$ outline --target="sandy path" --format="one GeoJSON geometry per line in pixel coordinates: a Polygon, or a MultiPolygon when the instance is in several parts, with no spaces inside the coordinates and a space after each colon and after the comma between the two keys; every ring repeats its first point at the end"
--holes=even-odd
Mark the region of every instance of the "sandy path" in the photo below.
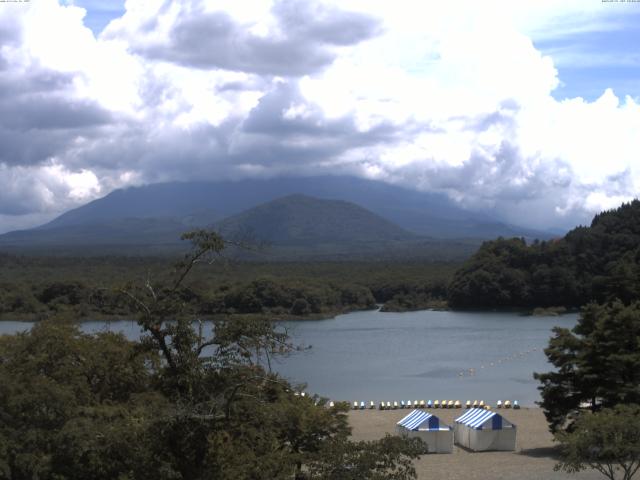
{"type": "MultiPolygon", "coordinates": [[[[580,480],[603,479],[602,474],[592,471],[571,475],[553,470],[555,463],[552,437],[548,430],[546,421],[541,410],[537,408],[525,408],[518,410],[500,410],[506,419],[515,424],[518,428],[516,452],[482,452],[472,453],[454,446],[453,454],[436,454],[424,455],[415,462],[419,479],[462,479],[467,480],[484,479],[517,479],[522,480],[571,479],[580,480]]],[[[407,414],[408,410],[382,411],[376,410],[350,411],[349,417],[354,440],[371,440],[379,438],[386,433],[395,433],[395,423],[407,414]]],[[[451,425],[454,419],[460,415],[463,410],[431,410],[444,422],[451,425]]]]}

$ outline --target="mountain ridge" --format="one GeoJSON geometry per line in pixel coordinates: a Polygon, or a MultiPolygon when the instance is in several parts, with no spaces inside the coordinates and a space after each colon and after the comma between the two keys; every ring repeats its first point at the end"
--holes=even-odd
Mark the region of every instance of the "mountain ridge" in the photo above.
{"type": "Polygon", "coordinates": [[[483,214],[465,210],[456,205],[444,195],[416,191],[378,181],[342,176],[326,177],[285,177],[265,179],[210,182],[175,182],[156,184],[114,191],[104,197],[64,213],[49,223],[39,226],[37,230],[80,224],[98,223],[123,218],[170,218],[191,225],[212,223],[283,196],[301,193],[323,199],[342,200],[356,204],[411,232],[436,238],[474,238],[489,239],[501,236],[523,236],[529,238],[551,238],[557,234],[507,224],[483,214]],[[195,215],[197,222],[189,222],[195,215]]]}
{"type": "Polygon", "coordinates": [[[408,232],[389,221],[353,203],[340,200],[319,199],[303,194],[291,194],[257,206],[236,215],[231,216],[213,225],[224,237],[232,237],[242,232],[256,232],[261,240],[280,245],[306,245],[324,243],[342,243],[416,240],[419,236],[408,232]]]}
{"type": "Polygon", "coordinates": [[[204,224],[204,218],[211,218],[207,211],[202,216],[194,215],[181,220],[174,218],[125,218],[66,225],[50,225],[45,228],[13,232],[0,236],[0,247],[12,251],[57,250],[66,254],[75,252],[88,255],[117,253],[138,254],[177,253],[187,247],[179,239],[183,232],[195,228],[210,228],[219,232],[234,244],[243,244],[251,248],[231,248],[232,254],[241,259],[262,261],[285,260],[348,260],[407,259],[411,258],[460,260],[469,256],[479,245],[479,241],[455,242],[422,236],[409,232],[386,219],[356,204],[342,200],[321,199],[302,194],[293,194],[269,201],[213,223],[204,224]]]}

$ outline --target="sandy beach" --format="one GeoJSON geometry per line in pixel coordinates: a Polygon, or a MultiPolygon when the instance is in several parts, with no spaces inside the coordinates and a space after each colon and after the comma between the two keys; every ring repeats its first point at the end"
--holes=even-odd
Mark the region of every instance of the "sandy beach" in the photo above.
{"type": "MultiPolygon", "coordinates": [[[[434,454],[424,455],[415,462],[419,479],[438,479],[442,480],[455,479],[511,479],[526,480],[567,479],[586,480],[605,478],[596,471],[587,471],[576,474],[568,474],[554,471],[555,460],[554,443],[541,409],[537,408],[525,408],[518,410],[499,410],[505,418],[518,427],[516,452],[470,452],[455,446],[452,454],[434,454]]],[[[356,410],[349,413],[350,423],[353,429],[353,440],[372,440],[382,437],[386,433],[395,434],[395,423],[405,416],[410,410],[356,410]]],[[[435,409],[431,411],[444,422],[450,425],[464,410],[435,409]]]]}

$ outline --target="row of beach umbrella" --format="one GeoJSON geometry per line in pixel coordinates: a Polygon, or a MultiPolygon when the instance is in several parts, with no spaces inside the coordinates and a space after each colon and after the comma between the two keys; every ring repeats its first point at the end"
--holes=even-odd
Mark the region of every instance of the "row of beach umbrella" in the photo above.
{"type": "MultiPolygon", "coordinates": [[[[458,400],[441,400],[443,401],[422,400],[406,401],[403,400],[399,401],[380,401],[377,409],[386,410],[412,408],[427,408],[458,409],[462,408],[462,403],[458,400]]],[[[464,406],[466,409],[475,408],[482,408],[488,409],[492,408],[482,400],[467,400],[464,406]]],[[[496,408],[515,409],[519,409],[520,406],[517,400],[512,401],[508,400],[503,401],[498,400],[496,404],[496,408]]],[[[363,401],[354,401],[351,408],[355,410],[375,409],[376,405],[374,401],[367,403],[363,401]]],[[[306,392],[295,392],[294,395],[304,397],[306,392]]],[[[329,407],[335,407],[335,401],[329,401],[329,407]]]]}
{"type": "MultiPolygon", "coordinates": [[[[422,400],[406,401],[403,400],[399,401],[380,401],[377,408],[381,410],[386,410],[410,408],[427,408],[460,409],[463,405],[459,400],[441,400],[443,401],[422,400]]],[[[376,405],[372,400],[367,404],[365,401],[354,401],[351,408],[355,410],[375,409],[376,405]]],[[[464,405],[467,409],[474,408],[484,408],[488,409],[492,408],[482,400],[473,400],[475,401],[467,400],[464,405]]],[[[511,408],[518,409],[521,407],[516,399],[513,403],[509,400],[504,401],[498,400],[496,404],[496,408],[511,408]]],[[[330,407],[334,405],[334,402],[330,402],[330,407]]]]}

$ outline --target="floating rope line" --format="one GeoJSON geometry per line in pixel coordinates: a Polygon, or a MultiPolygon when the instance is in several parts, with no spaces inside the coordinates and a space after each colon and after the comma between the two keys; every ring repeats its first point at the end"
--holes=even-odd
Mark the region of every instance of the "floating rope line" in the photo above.
{"type": "MultiPolygon", "coordinates": [[[[515,352],[505,357],[494,360],[485,365],[486,364],[481,364],[479,368],[481,370],[487,368],[491,368],[496,366],[501,365],[510,361],[520,359],[530,354],[538,351],[538,347],[531,347],[527,349],[520,352],[515,352]]],[[[457,374],[458,378],[472,377],[477,375],[477,369],[472,367],[467,369],[460,370],[457,374]]],[[[539,349],[542,351],[542,348],[539,349]]]]}

